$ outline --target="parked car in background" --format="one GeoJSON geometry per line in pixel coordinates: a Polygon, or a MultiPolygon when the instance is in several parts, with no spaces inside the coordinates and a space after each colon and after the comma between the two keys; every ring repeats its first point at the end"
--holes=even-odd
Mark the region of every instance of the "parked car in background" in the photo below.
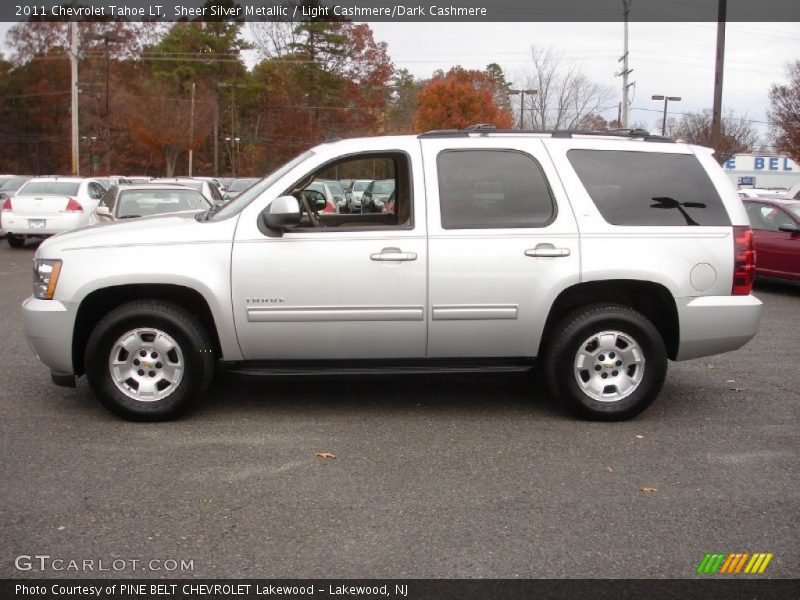
{"type": "Polygon", "coordinates": [[[361,213],[361,202],[363,194],[372,180],[354,180],[347,194],[347,212],[352,213],[361,213]]]}
{"type": "Polygon", "coordinates": [[[234,198],[260,180],[257,178],[237,178],[231,180],[223,197],[226,201],[234,198]]]}
{"type": "Polygon", "coordinates": [[[221,177],[217,179],[219,186],[220,191],[223,192],[229,191],[230,186],[236,178],[230,177],[221,177]]]}
{"type": "MultiPolygon", "coordinates": [[[[12,197],[16,192],[24,183],[32,178],[31,176],[26,176],[7,175],[0,177],[0,207],[6,199],[12,197]]],[[[0,214],[0,238],[5,237],[5,232],[2,226],[2,218],[0,214]]]]}
{"type": "Polygon", "coordinates": [[[316,179],[306,189],[312,190],[320,192],[325,198],[328,205],[323,212],[347,212],[346,207],[346,196],[343,188],[338,180],[316,179]]]}
{"type": "Polygon", "coordinates": [[[789,280],[800,280],[800,201],[789,200],[745,199],[744,204],[750,220],[756,254],[755,272],[757,276],[789,280]]]}
{"type": "Polygon", "coordinates": [[[87,225],[90,213],[95,209],[106,190],[97,180],[71,177],[44,177],[31,179],[22,185],[14,196],[3,201],[1,221],[10,247],[22,247],[27,238],[42,238],[87,225]]]}
{"type": "Polygon", "coordinates": [[[123,184],[109,189],[102,197],[100,203],[90,217],[90,223],[97,223],[122,219],[135,218],[160,214],[197,210],[207,210],[214,205],[197,190],[182,186],[142,184],[136,185],[129,185],[123,184]]]}
{"type": "Polygon", "coordinates": [[[151,181],[151,183],[158,184],[174,184],[192,188],[200,192],[214,204],[221,203],[224,201],[222,194],[217,185],[213,182],[212,178],[199,178],[176,177],[172,178],[158,178],[151,181]]]}
{"type": "Polygon", "coordinates": [[[136,184],[148,183],[154,179],[153,177],[149,176],[126,176],[123,181],[121,181],[118,183],[136,184]]]}
{"type": "Polygon", "coordinates": [[[747,198],[785,199],[789,197],[786,189],[782,188],[778,189],[758,188],[741,188],[736,191],[742,199],[747,198]]]}
{"type": "Polygon", "coordinates": [[[395,179],[387,179],[385,180],[378,180],[370,182],[363,194],[361,200],[361,213],[386,213],[388,201],[395,188],[395,179]]]}

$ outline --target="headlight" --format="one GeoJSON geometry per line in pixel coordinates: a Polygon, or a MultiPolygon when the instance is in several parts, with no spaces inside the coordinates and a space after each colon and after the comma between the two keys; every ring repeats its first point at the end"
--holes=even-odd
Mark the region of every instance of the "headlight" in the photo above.
{"type": "Polygon", "coordinates": [[[53,298],[61,269],[62,260],[40,259],[34,259],[34,271],[33,294],[36,299],[50,300],[53,298]]]}

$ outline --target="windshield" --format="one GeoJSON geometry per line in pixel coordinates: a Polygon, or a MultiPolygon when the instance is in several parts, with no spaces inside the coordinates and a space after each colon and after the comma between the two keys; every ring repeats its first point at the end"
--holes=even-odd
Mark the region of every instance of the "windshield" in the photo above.
{"type": "Polygon", "coordinates": [[[370,182],[371,181],[367,181],[363,180],[365,181],[356,181],[353,185],[353,191],[362,191],[362,192],[366,189],[370,182]]]}
{"type": "Polygon", "coordinates": [[[23,185],[18,194],[19,195],[53,195],[68,196],[77,194],[80,186],[80,182],[46,181],[30,181],[23,185]]]}
{"type": "Polygon", "coordinates": [[[338,195],[343,196],[344,192],[343,188],[340,182],[334,180],[327,183],[332,193],[338,195]]]}
{"type": "Polygon", "coordinates": [[[241,192],[245,190],[258,181],[258,179],[254,178],[249,178],[247,179],[238,179],[233,181],[229,186],[228,191],[237,192],[241,192]]]}
{"type": "Polygon", "coordinates": [[[796,218],[800,221],[800,203],[790,203],[785,205],[785,208],[796,218]]]}
{"type": "Polygon", "coordinates": [[[189,210],[206,210],[210,207],[210,203],[201,193],[191,190],[156,190],[134,190],[122,191],[117,200],[117,219],[129,218],[189,210]]]}
{"type": "Polygon", "coordinates": [[[379,181],[374,183],[373,193],[382,194],[390,194],[394,189],[394,181],[379,181]]]}
{"type": "Polygon", "coordinates": [[[242,193],[213,212],[208,215],[208,218],[215,221],[227,218],[238,213],[251,202],[257,198],[271,186],[276,181],[296,166],[313,156],[314,152],[312,150],[308,150],[285,164],[261,180],[250,187],[242,193]]]}

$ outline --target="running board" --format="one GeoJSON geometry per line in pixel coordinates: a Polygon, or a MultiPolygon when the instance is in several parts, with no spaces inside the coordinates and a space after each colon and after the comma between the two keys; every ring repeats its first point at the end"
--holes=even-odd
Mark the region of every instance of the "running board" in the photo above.
{"type": "Polygon", "coordinates": [[[386,360],[374,361],[251,361],[225,363],[225,372],[232,375],[249,377],[338,376],[381,375],[448,374],[483,373],[516,373],[530,371],[534,365],[531,359],[514,359],[467,361],[458,361],[433,359],[429,361],[386,360]]]}

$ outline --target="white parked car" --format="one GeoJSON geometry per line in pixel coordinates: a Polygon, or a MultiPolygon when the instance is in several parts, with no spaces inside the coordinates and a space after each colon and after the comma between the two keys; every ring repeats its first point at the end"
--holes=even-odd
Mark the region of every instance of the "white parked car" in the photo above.
{"type": "Polygon", "coordinates": [[[9,245],[16,248],[23,246],[27,238],[42,238],[88,225],[91,212],[95,210],[106,189],[96,180],[73,177],[41,177],[28,180],[12,198],[7,199],[3,202],[0,217],[9,245]]]}

